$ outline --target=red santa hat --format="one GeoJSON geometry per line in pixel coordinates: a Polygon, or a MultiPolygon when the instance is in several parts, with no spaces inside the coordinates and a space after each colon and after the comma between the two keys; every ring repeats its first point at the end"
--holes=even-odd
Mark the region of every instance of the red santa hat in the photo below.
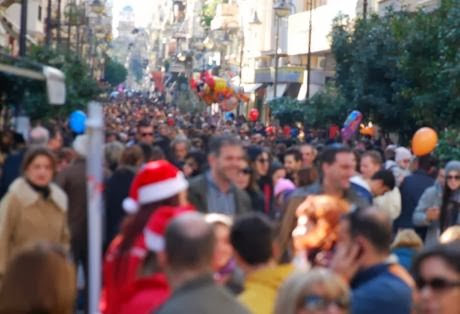
{"type": "Polygon", "coordinates": [[[145,244],[149,251],[158,252],[163,251],[165,247],[165,243],[164,236],[168,225],[171,220],[176,217],[182,214],[192,211],[192,208],[180,207],[160,207],[151,215],[147,224],[144,230],[144,238],[145,244]]]}
{"type": "Polygon", "coordinates": [[[123,201],[123,208],[128,213],[136,213],[138,209],[141,205],[164,200],[169,198],[188,188],[188,183],[183,174],[183,173],[170,163],[164,160],[150,162],[144,165],[137,174],[132,183],[130,189],[129,197],[123,201]]]}

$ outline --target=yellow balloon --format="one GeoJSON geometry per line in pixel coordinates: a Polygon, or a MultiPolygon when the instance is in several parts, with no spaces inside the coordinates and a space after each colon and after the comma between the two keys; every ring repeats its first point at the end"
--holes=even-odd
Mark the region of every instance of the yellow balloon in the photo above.
{"type": "Polygon", "coordinates": [[[214,86],[215,91],[219,92],[224,90],[227,86],[227,82],[224,79],[216,77],[214,78],[215,84],[215,88],[214,86]]]}

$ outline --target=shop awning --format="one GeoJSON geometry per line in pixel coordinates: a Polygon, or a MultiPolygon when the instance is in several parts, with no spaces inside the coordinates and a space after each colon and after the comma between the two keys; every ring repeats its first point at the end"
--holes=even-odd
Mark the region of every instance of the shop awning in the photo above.
{"type": "Polygon", "coordinates": [[[254,84],[243,84],[242,86],[244,90],[244,92],[249,94],[254,92],[264,84],[256,83],[254,84]]]}
{"type": "Polygon", "coordinates": [[[268,102],[274,99],[275,98],[282,97],[282,96],[285,92],[288,86],[288,84],[277,84],[277,89],[276,94],[277,92],[277,97],[275,97],[274,92],[274,85],[268,85],[267,87],[266,98],[266,102],[268,102]]]}

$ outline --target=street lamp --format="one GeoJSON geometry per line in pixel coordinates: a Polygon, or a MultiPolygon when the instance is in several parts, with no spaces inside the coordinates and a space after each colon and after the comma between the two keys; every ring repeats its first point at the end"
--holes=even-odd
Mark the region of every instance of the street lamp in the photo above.
{"type": "Polygon", "coordinates": [[[275,73],[273,93],[274,94],[273,98],[274,100],[277,96],[278,72],[278,59],[279,39],[280,23],[280,19],[286,17],[290,14],[291,10],[291,4],[287,4],[285,0],[281,0],[273,6],[273,9],[276,16],[277,26],[276,24],[275,43],[275,56],[274,54],[275,62],[275,73]]]}

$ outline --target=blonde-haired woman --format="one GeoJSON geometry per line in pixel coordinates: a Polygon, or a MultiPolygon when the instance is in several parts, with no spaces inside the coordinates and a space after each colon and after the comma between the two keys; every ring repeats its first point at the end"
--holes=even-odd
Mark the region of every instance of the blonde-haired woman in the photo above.
{"type": "Polygon", "coordinates": [[[417,254],[423,247],[423,241],[413,229],[402,229],[397,233],[393,242],[391,246],[392,252],[398,259],[399,264],[405,268],[406,270],[410,272],[413,260],[417,254]]]}
{"type": "Polygon", "coordinates": [[[345,314],[349,313],[350,301],[350,291],[346,283],[337,275],[331,271],[325,268],[315,268],[305,273],[296,273],[287,279],[279,291],[274,313],[277,314],[345,314]]]}

